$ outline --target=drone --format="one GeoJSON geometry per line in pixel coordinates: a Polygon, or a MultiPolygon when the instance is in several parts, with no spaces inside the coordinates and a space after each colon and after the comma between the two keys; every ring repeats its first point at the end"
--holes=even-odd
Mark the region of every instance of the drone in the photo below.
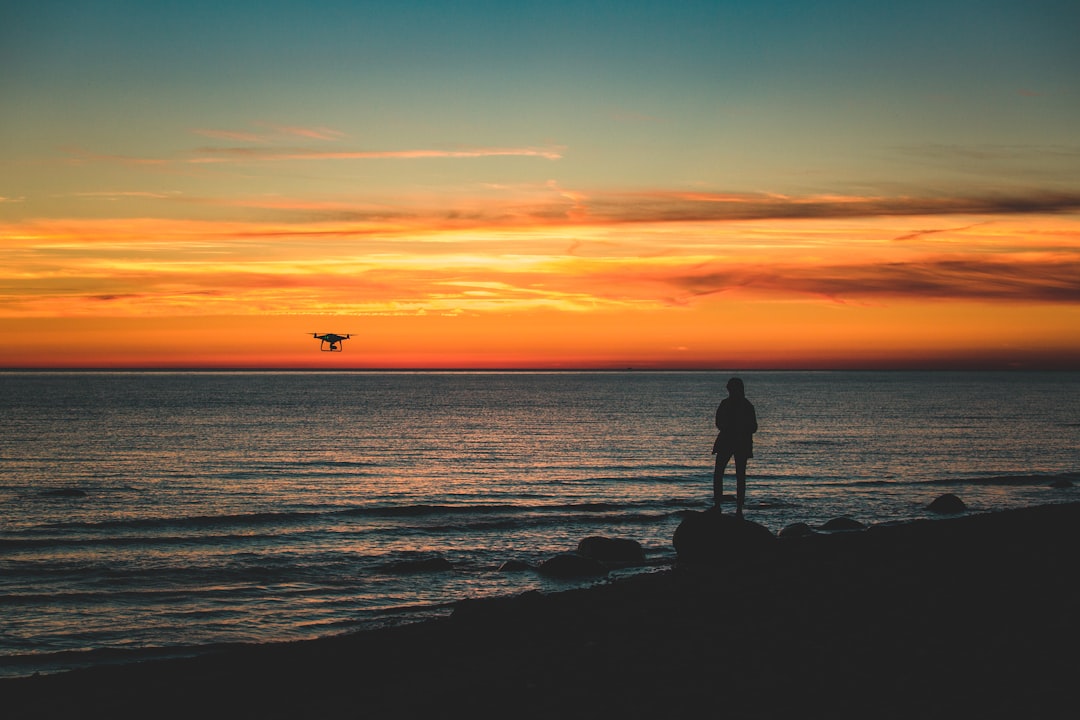
{"type": "Polygon", "coordinates": [[[342,342],[350,338],[350,334],[341,335],[333,333],[317,334],[319,333],[312,333],[313,337],[320,340],[320,350],[326,352],[342,352],[342,342]]]}

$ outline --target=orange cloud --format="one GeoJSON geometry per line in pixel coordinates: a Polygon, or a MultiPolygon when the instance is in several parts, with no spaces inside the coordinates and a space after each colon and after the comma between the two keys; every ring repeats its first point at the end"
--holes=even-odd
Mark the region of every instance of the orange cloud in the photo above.
{"type": "Polygon", "coordinates": [[[830,196],[792,197],[761,194],[729,194],[666,192],[612,194],[590,198],[589,214],[599,222],[688,222],[781,219],[810,219],[909,216],[1041,214],[1074,212],[1080,209],[1080,192],[1046,192],[999,193],[954,197],[880,197],[830,196]]]}
{"type": "Polygon", "coordinates": [[[763,266],[703,269],[686,276],[670,276],[666,279],[692,296],[710,295],[737,290],[771,294],[807,294],[839,299],[921,298],[926,299],[974,299],[990,301],[1016,301],[1069,303],[1080,302],[1080,257],[1041,258],[1016,260],[988,259],[976,257],[937,257],[908,262],[805,266],[763,266]]]}
{"type": "MultiPolygon", "coordinates": [[[[279,352],[272,337],[292,332],[297,317],[330,319],[302,330],[379,331],[379,339],[363,344],[367,366],[642,366],[704,367],[719,362],[761,367],[917,364],[932,356],[973,363],[981,351],[996,359],[1080,357],[1080,220],[1065,195],[945,199],[818,197],[684,193],[629,194],[569,191],[556,182],[520,188],[488,188],[484,197],[465,197],[451,209],[418,198],[402,199],[395,210],[338,199],[266,196],[205,198],[169,196],[154,208],[180,209],[207,203],[234,217],[245,207],[276,220],[166,218],[40,219],[0,223],[4,261],[0,266],[0,326],[11,329],[46,321],[66,329],[99,325],[112,336],[75,335],[83,361],[164,364],[296,365],[308,362],[306,345],[279,352]],[[269,334],[246,350],[213,350],[252,325],[269,334]],[[158,321],[164,330],[144,331],[145,348],[120,338],[121,328],[150,327],[158,321]],[[1013,212],[1020,207],[1041,207],[1040,215],[1013,212]]],[[[35,345],[21,340],[0,354],[0,366],[30,364],[35,345]]],[[[123,205],[132,193],[94,193],[86,198],[123,205]]]]}
{"type": "MultiPolygon", "coordinates": [[[[343,312],[356,314],[453,313],[550,307],[571,311],[688,305],[716,296],[868,302],[902,298],[1061,303],[1080,301],[1080,238],[1074,225],[1039,225],[1052,241],[1032,244],[1025,226],[998,222],[989,238],[986,224],[972,224],[897,244],[892,239],[905,235],[904,223],[880,219],[851,226],[820,220],[615,225],[449,228],[437,224],[341,223],[281,224],[166,220],[40,221],[4,227],[11,269],[0,273],[0,314],[141,314],[343,312]]],[[[925,228],[924,217],[910,220],[925,228]]]]}
{"type": "Polygon", "coordinates": [[[344,132],[321,126],[317,127],[284,126],[267,123],[255,123],[260,127],[266,128],[265,132],[235,131],[212,129],[193,129],[193,133],[211,138],[243,142],[270,142],[283,137],[300,137],[310,139],[328,141],[337,141],[347,136],[344,132]]]}

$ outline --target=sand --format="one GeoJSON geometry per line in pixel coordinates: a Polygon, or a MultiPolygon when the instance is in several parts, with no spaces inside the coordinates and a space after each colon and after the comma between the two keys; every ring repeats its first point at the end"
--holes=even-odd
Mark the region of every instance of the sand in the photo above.
{"type": "Polygon", "coordinates": [[[734,557],[718,567],[677,567],[580,591],[463,603],[452,617],[335,639],[241,648],[206,657],[81,670],[57,675],[0,681],[0,712],[6,718],[385,718],[500,717],[514,718],[847,717],[872,718],[1075,717],[1080,576],[1080,502],[911,523],[781,542],[768,557],[734,557]]]}

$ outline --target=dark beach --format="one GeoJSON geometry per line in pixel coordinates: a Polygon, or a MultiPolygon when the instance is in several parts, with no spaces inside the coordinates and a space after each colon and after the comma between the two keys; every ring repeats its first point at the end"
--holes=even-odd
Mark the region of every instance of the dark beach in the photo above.
{"type": "Polygon", "coordinates": [[[1080,502],[876,527],[866,530],[781,540],[763,555],[733,557],[719,565],[685,566],[564,593],[462,603],[450,618],[325,640],[239,648],[200,658],[151,662],[0,681],[0,709],[7,718],[77,718],[600,717],[949,717],[1074,717],[1080,587],[1076,555],[1080,544],[1080,502]]]}

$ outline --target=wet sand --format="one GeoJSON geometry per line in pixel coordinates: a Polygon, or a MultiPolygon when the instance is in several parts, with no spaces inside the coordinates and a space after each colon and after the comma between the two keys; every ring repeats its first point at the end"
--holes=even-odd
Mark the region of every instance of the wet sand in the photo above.
{"type": "Polygon", "coordinates": [[[775,551],[757,558],[734,556],[720,567],[680,567],[577,591],[462,603],[451,618],[325,640],[242,648],[199,658],[90,669],[49,676],[0,681],[0,711],[6,718],[377,718],[506,717],[510,718],[847,717],[873,718],[1075,717],[1080,571],[1080,502],[873,528],[869,530],[779,541],[775,551]]]}

